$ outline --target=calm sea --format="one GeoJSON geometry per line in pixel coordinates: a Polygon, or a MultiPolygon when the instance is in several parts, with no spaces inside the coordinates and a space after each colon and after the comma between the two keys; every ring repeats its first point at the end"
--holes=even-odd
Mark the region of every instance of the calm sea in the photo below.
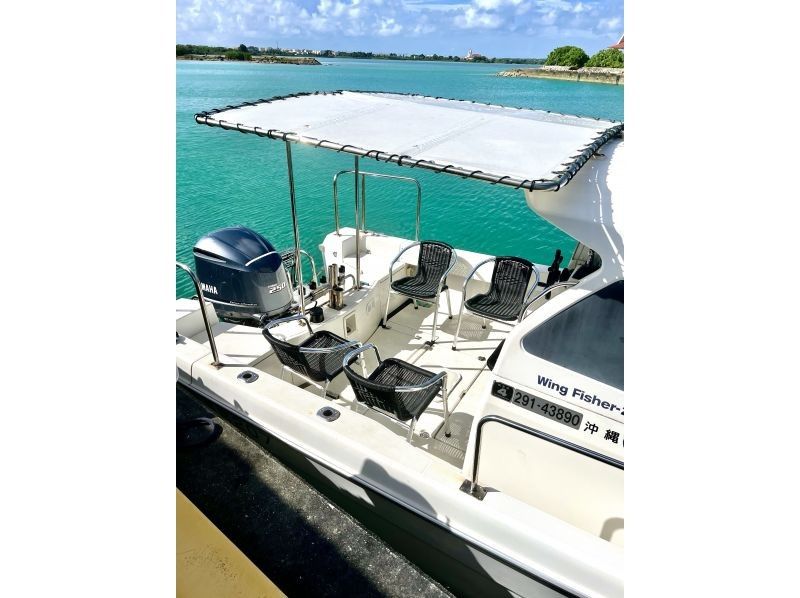
{"type": "MultiPolygon", "coordinates": [[[[499,77],[495,74],[513,65],[326,59],[323,66],[309,66],[177,61],[177,108],[176,259],[194,267],[191,249],[199,237],[216,228],[240,224],[260,232],[280,250],[293,245],[284,144],[194,123],[195,112],[256,99],[302,91],[353,89],[408,92],[534,108],[623,121],[623,87],[601,84],[499,77]]],[[[423,188],[421,238],[443,240],[453,246],[494,255],[516,255],[549,265],[556,247],[568,255],[575,242],[530,211],[521,191],[362,159],[362,169],[418,177],[423,188]]],[[[323,267],[318,245],[333,228],[332,177],[336,172],[353,167],[353,157],[295,144],[293,154],[301,244],[323,267]]],[[[367,228],[407,238],[414,236],[415,194],[414,187],[372,179],[367,186],[367,228]]],[[[341,224],[352,226],[352,177],[340,180],[341,224]]],[[[177,296],[192,296],[194,287],[184,273],[176,274],[177,296]]]]}

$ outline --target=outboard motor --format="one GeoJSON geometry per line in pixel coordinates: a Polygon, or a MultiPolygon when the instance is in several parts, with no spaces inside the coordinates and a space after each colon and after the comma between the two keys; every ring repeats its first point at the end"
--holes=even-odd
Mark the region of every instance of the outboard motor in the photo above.
{"type": "Polygon", "coordinates": [[[274,317],[286,312],[293,303],[293,292],[279,252],[261,235],[245,227],[238,226],[216,230],[202,237],[193,248],[196,270],[205,298],[213,304],[219,318],[223,320],[253,324],[257,324],[263,316],[274,317]]]}

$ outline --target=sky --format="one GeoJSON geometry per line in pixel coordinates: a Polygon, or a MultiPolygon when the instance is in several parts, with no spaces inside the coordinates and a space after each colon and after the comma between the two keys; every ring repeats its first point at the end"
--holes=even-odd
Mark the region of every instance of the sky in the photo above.
{"type": "Polygon", "coordinates": [[[248,46],[383,52],[464,55],[469,49],[493,57],[545,57],[550,50],[560,45],[577,45],[590,54],[616,42],[623,33],[623,0],[576,1],[564,0],[177,0],[176,43],[215,45],[230,47],[243,43],[248,46]]]}

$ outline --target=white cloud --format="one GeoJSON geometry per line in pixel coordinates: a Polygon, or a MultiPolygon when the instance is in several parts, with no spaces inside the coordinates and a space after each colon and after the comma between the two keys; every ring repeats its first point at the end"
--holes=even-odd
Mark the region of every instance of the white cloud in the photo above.
{"type": "Polygon", "coordinates": [[[487,10],[496,10],[514,7],[517,7],[524,4],[529,4],[523,0],[473,0],[473,5],[480,9],[487,10]]]}
{"type": "Polygon", "coordinates": [[[540,9],[540,12],[548,12],[552,10],[569,11],[572,9],[572,4],[565,0],[536,0],[535,3],[540,9]]]}
{"type": "Polygon", "coordinates": [[[622,23],[622,19],[619,17],[613,17],[611,18],[601,19],[598,26],[601,30],[618,31],[622,23]]]}
{"type": "Polygon", "coordinates": [[[461,28],[468,29],[493,29],[497,28],[501,25],[502,21],[501,17],[494,13],[481,10],[471,6],[466,9],[462,15],[458,15],[454,20],[455,25],[461,28]]]}
{"type": "MultiPolygon", "coordinates": [[[[613,18],[604,17],[606,10],[599,1],[539,0],[471,0],[470,5],[462,10],[454,19],[454,23],[459,27],[467,29],[502,29],[510,32],[519,31],[534,34],[539,34],[545,31],[552,36],[558,36],[560,31],[566,37],[577,31],[584,32],[578,37],[601,37],[599,31],[605,28],[615,30],[616,26],[608,27],[608,21],[613,21],[613,18]]],[[[605,0],[613,4],[615,0],[605,0]]]]}
{"type": "Polygon", "coordinates": [[[419,36],[426,35],[432,33],[436,31],[436,27],[432,25],[425,23],[417,23],[412,30],[412,34],[415,36],[419,36]]]}
{"type": "Polygon", "coordinates": [[[403,5],[405,9],[411,12],[426,12],[430,11],[437,12],[445,12],[460,11],[469,7],[469,3],[458,3],[430,2],[426,0],[403,0],[403,5]]]}
{"type": "Polygon", "coordinates": [[[540,20],[542,24],[547,25],[553,25],[555,22],[558,16],[557,12],[555,10],[551,10],[542,16],[540,20]]]}
{"type": "Polygon", "coordinates": [[[394,18],[386,18],[380,20],[380,24],[377,33],[380,36],[390,36],[399,34],[403,29],[403,28],[400,24],[396,22],[394,18]]]}
{"type": "MultiPolygon", "coordinates": [[[[435,45],[442,48],[441,40],[447,37],[452,52],[461,53],[459,46],[472,39],[464,37],[471,31],[489,31],[528,36],[535,39],[546,37],[565,44],[581,39],[607,40],[622,31],[622,0],[239,0],[177,0],[176,29],[180,43],[203,43],[215,45],[236,45],[243,43],[261,46],[270,45],[277,39],[284,45],[292,43],[299,47],[316,47],[322,44],[334,48],[350,45],[337,42],[342,36],[380,39],[439,35],[435,45]],[[308,43],[310,37],[314,39],[313,45],[308,43]]],[[[425,47],[414,41],[408,48],[423,52],[425,47]]],[[[365,42],[360,49],[375,49],[373,45],[365,42]]]]}

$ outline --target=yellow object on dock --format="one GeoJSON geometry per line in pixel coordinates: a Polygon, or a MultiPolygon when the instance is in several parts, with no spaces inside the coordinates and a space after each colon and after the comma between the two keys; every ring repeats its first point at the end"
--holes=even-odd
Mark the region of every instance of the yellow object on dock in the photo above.
{"type": "Polygon", "coordinates": [[[176,488],[177,539],[176,543],[177,563],[177,597],[193,598],[245,597],[250,598],[285,598],[284,594],[199,510],[176,488]]]}

